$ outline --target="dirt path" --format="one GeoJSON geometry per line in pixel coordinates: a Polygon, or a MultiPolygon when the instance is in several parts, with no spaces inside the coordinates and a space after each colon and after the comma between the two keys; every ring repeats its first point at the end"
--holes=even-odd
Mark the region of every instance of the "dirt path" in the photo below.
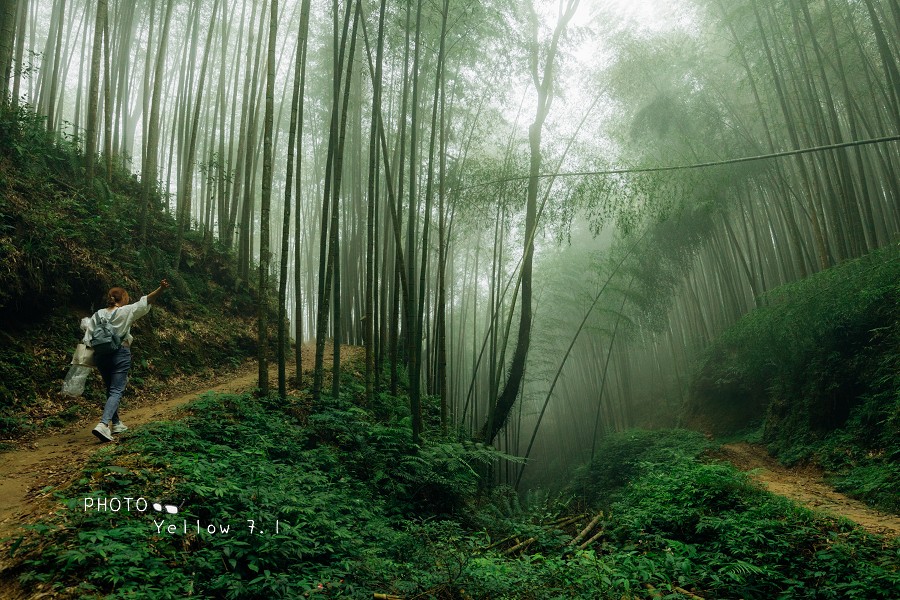
{"type": "MultiPolygon", "coordinates": [[[[96,420],[96,416],[90,421],[82,421],[64,431],[39,438],[19,449],[0,453],[0,547],[3,540],[15,534],[21,525],[33,522],[52,513],[56,507],[52,497],[54,491],[67,485],[76,479],[89,456],[103,446],[91,432],[96,420]]],[[[170,418],[175,408],[187,403],[206,392],[242,393],[253,389],[257,385],[258,368],[254,362],[242,367],[236,372],[199,386],[186,393],[175,393],[170,397],[150,405],[130,409],[123,405],[122,419],[131,430],[147,423],[170,418]]],[[[304,372],[311,371],[314,363],[314,344],[304,347],[303,360],[304,372]]],[[[361,352],[354,346],[343,351],[346,358],[358,358],[361,352]]],[[[270,385],[277,386],[277,371],[273,367],[270,372],[270,385]]],[[[331,356],[331,344],[326,344],[326,356],[331,356]]]]}
{"type": "MultiPolygon", "coordinates": [[[[0,454],[0,540],[13,534],[21,524],[31,522],[54,509],[50,499],[53,490],[41,491],[50,486],[58,487],[72,481],[79,473],[89,456],[102,445],[90,431],[95,424],[94,420],[87,422],[82,422],[64,432],[38,439],[26,448],[0,454]]],[[[258,383],[256,368],[243,368],[221,384],[199,388],[191,392],[174,396],[161,402],[135,409],[122,411],[123,421],[131,428],[170,417],[173,409],[194,399],[205,391],[230,392],[240,393],[251,390],[258,383]]]]}
{"type": "Polygon", "coordinates": [[[760,482],[771,492],[786,497],[810,508],[846,518],[859,524],[869,532],[894,537],[900,536],[900,517],[876,511],[863,503],[837,492],[824,481],[822,471],[812,466],[789,468],[782,465],[768,453],[764,447],[745,443],[723,445],[718,456],[727,460],[743,471],[756,470],[750,475],[756,480],[760,482]]]}

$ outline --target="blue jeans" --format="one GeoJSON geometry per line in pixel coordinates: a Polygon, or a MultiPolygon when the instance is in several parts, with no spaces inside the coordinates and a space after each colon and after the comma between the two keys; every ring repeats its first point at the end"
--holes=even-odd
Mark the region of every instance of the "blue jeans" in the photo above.
{"type": "Polygon", "coordinates": [[[101,356],[95,356],[95,363],[101,375],[106,388],[107,400],[101,421],[108,425],[120,422],[118,411],[119,404],[127,382],[127,378],[131,363],[131,353],[129,348],[123,346],[113,353],[101,356]]]}

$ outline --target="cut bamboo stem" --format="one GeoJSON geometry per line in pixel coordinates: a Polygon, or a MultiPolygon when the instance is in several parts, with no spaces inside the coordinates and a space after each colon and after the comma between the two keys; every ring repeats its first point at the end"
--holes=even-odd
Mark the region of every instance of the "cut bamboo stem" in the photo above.
{"type": "Polygon", "coordinates": [[[580,533],[567,544],[569,546],[577,544],[581,542],[584,538],[594,527],[597,523],[601,519],[603,515],[601,510],[594,518],[580,533]]]}
{"type": "Polygon", "coordinates": [[[580,545],[579,544],[579,549],[583,550],[590,546],[594,542],[604,534],[604,532],[602,529],[593,536],[588,540],[580,545]]]}
{"type": "Polygon", "coordinates": [[[533,537],[519,543],[512,547],[502,552],[503,555],[509,555],[521,549],[523,549],[527,546],[536,541],[536,538],[533,537]]]}

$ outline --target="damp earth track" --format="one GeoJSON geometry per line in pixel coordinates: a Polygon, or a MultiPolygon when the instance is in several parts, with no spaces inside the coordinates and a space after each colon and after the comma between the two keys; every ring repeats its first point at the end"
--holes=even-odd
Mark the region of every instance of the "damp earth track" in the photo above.
{"type": "Polygon", "coordinates": [[[730,462],[743,471],[749,471],[749,475],[772,493],[788,498],[811,509],[831,515],[845,518],[858,524],[870,533],[883,535],[893,538],[900,537],[900,517],[876,510],[861,502],[834,490],[825,480],[822,470],[812,465],[786,467],[771,456],[763,446],[742,442],[723,445],[714,456],[730,462]]]}

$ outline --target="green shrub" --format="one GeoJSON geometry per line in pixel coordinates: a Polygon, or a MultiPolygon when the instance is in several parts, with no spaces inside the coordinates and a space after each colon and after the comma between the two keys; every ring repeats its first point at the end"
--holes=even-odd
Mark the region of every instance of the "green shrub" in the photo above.
{"type": "MultiPolygon", "coordinates": [[[[50,582],[60,590],[89,590],[118,597],[136,597],[295,598],[322,588],[349,595],[364,585],[386,586],[391,582],[365,565],[400,565],[426,532],[458,530],[447,517],[470,502],[478,486],[478,467],[500,455],[481,445],[439,441],[414,449],[408,429],[382,423],[344,398],[325,398],[314,414],[304,414],[304,400],[209,394],[186,407],[183,420],[139,428],[114,448],[100,453],[70,493],[59,527],[44,533],[52,542],[30,557],[23,581],[50,582]],[[166,513],[119,513],[78,511],[78,498],[142,497],[180,507],[177,517],[167,518],[166,513]],[[227,534],[208,535],[197,523],[231,527],[227,534]],[[162,519],[178,526],[174,535],[153,526],[162,519]],[[360,580],[360,571],[370,573],[371,580],[360,580]]],[[[394,575],[410,577],[410,586],[425,585],[425,580],[400,567],[394,575]]],[[[418,564],[426,573],[431,566],[432,554],[426,553],[418,564]]],[[[446,549],[449,541],[440,539],[434,543],[446,549]]]]}
{"type": "Polygon", "coordinates": [[[625,487],[641,474],[646,464],[666,464],[682,457],[694,458],[712,446],[700,433],[678,429],[654,431],[634,430],[608,435],[597,443],[595,459],[591,464],[577,470],[573,487],[583,498],[586,503],[609,505],[625,487]]]}

